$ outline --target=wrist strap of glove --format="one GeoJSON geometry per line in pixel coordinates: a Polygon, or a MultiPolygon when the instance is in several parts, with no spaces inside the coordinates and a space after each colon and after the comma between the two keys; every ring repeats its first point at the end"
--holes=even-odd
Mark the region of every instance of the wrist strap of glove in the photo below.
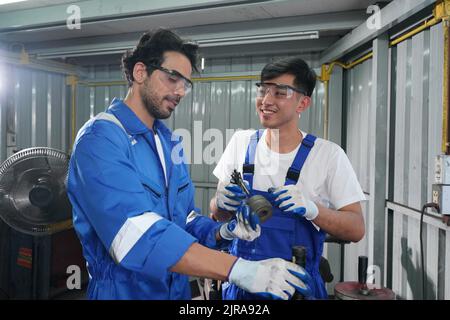
{"type": "Polygon", "coordinates": [[[229,232],[228,227],[227,229],[229,223],[224,223],[221,227],[220,226],[219,233],[222,239],[227,240],[233,240],[234,238],[230,231],[229,232]]]}
{"type": "Polygon", "coordinates": [[[230,268],[229,270],[225,281],[230,282],[230,275],[233,269],[238,261],[239,260],[242,258],[237,258],[233,263],[230,268]]]}
{"type": "Polygon", "coordinates": [[[319,212],[317,205],[312,201],[308,200],[308,209],[307,214],[305,217],[306,219],[310,221],[315,219],[318,216],[319,212]]]}

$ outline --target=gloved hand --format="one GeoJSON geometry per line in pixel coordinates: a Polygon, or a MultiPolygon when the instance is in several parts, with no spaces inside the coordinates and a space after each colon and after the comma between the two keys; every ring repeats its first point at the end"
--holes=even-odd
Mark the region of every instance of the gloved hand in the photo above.
{"type": "Polygon", "coordinates": [[[259,218],[256,214],[252,214],[249,206],[245,204],[242,204],[238,207],[235,218],[229,222],[222,225],[219,231],[221,238],[227,240],[232,240],[235,238],[237,238],[248,241],[252,241],[260,236],[261,230],[259,223],[259,218]]]}
{"type": "Polygon", "coordinates": [[[226,185],[221,182],[219,182],[216,194],[216,204],[219,209],[233,212],[236,211],[246,197],[245,193],[237,184],[230,183],[226,185]]]}
{"type": "Polygon", "coordinates": [[[275,258],[258,261],[250,261],[239,258],[233,266],[229,275],[229,282],[234,284],[239,287],[248,292],[258,294],[264,297],[287,300],[291,298],[296,290],[306,297],[311,296],[312,294],[311,286],[312,280],[309,274],[301,267],[295,264],[279,258],[275,258]]]}
{"type": "Polygon", "coordinates": [[[318,207],[312,200],[306,199],[301,191],[298,186],[294,185],[289,185],[280,187],[276,188],[271,188],[267,191],[272,194],[272,204],[280,209],[285,212],[290,212],[297,215],[304,217],[308,220],[312,220],[316,218],[319,213],[318,207]]]}

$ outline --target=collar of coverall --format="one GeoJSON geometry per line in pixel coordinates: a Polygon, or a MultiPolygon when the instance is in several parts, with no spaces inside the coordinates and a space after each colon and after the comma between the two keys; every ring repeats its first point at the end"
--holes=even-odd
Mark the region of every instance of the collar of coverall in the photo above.
{"type": "MultiPolygon", "coordinates": [[[[150,130],[136,115],[121,99],[114,98],[111,104],[111,106],[107,109],[115,115],[130,135],[144,134],[150,130]]],[[[155,118],[154,126],[154,130],[157,134],[165,136],[169,140],[176,144],[182,141],[181,137],[173,135],[169,129],[165,125],[161,120],[155,118]]]]}

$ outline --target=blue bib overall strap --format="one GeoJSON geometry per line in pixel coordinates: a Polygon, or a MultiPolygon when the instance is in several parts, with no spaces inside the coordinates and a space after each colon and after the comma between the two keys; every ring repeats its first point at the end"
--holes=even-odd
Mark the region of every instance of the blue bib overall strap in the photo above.
{"type": "MultiPolygon", "coordinates": [[[[317,138],[315,135],[307,134],[302,141],[299,151],[298,151],[294,160],[286,175],[285,185],[297,184],[301,170],[317,138]]],[[[250,189],[253,189],[253,182],[254,168],[256,149],[258,143],[261,136],[264,130],[260,129],[253,134],[250,139],[246,154],[245,161],[243,165],[243,179],[247,181],[249,184],[250,189]]]]}
{"type": "Polygon", "coordinates": [[[300,173],[305,162],[317,138],[313,135],[307,134],[302,141],[299,149],[293,162],[286,175],[286,180],[285,185],[295,185],[298,181],[300,173]]]}
{"type": "Polygon", "coordinates": [[[254,164],[255,162],[256,148],[260,138],[265,130],[261,129],[259,130],[258,130],[251,136],[249,144],[247,150],[244,164],[243,165],[243,180],[247,181],[249,185],[249,188],[252,189],[253,187],[254,164]]]}

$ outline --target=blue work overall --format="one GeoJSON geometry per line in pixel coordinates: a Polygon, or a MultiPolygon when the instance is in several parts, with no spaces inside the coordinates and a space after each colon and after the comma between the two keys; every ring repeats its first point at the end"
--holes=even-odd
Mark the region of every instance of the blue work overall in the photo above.
{"type": "MultiPolygon", "coordinates": [[[[324,283],[319,272],[319,264],[323,249],[323,245],[326,233],[322,230],[318,231],[310,221],[288,212],[283,212],[278,208],[274,206],[272,217],[261,225],[261,236],[252,242],[236,239],[232,243],[230,253],[236,256],[255,261],[276,257],[292,261],[292,247],[300,245],[306,247],[307,253],[305,270],[313,277],[312,289],[314,298],[327,299],[327,294],[324,283]]],[[[243,171],[243,178],[248,182],[251,195],[261,195],[269,199],[271,195],[267,192],[253,190],[253,184],[254,164],[256,149],[259,139],[262,135],[263,130],[259,130],[252,135],[247,150],[243,171]]],[[[312,135],[306,135],[286,176],[285,185],[296,184],[305,161],[311,149],[314,145],[316,137],[312,135]]],[[[260,296],[246,292],[232,284],[223,286],[223,299],[228,300],[248,300],[261,299],[260,296]]]]}

